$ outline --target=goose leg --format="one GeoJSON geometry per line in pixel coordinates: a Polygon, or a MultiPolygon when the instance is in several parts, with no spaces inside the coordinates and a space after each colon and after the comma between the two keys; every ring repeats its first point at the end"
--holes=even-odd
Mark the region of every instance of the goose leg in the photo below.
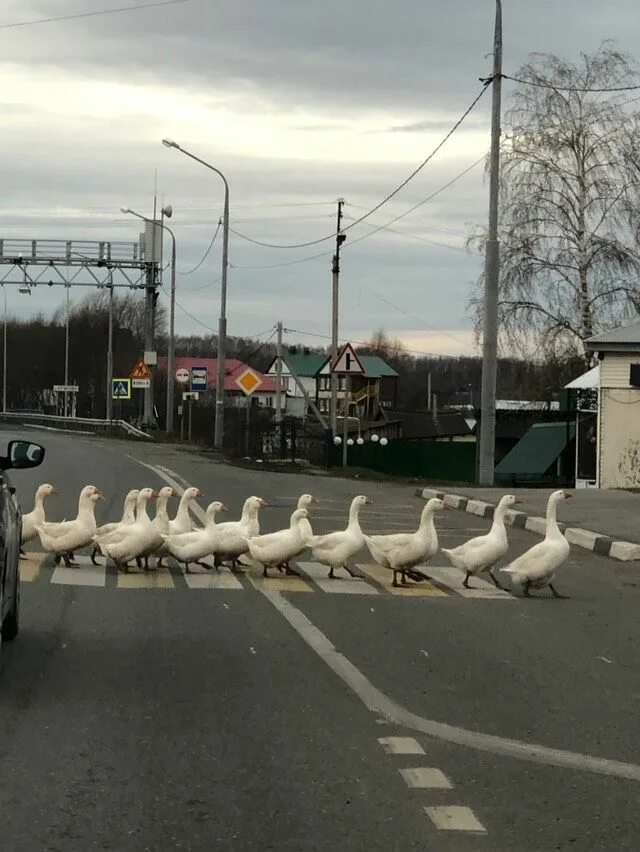
{"type": "Polygon", "coordinates": [[[328,578],[335,579],[334,572],[334,566],[332,565],[331,564],[328,576],[328,578]]]}
{"type": "Polygon", "coordinates": [[[394,568],[393,571],[393,577],[392,586],[394,587],[398,587],[399,585],[397,581],[397,577],[398,571],[397,572],[394,568]]]}
{"type": "Polygon", "coordinates": [[[488,573],[493,582],[497,589],[504,590],[502,586],[498,581],[493,572],[493,565],[492,567],[488,569],[488,573]]]}
{"type": "Polygon", "coordinates": [[[552,583],[549,583],[549,588],[550,588],[552,592],[554,597],[560,599],[566,599],[568,596],[558,593],[552,583]]]}
{"type": "Polygon", "coordinates": [[[351,577],[360,579],[360,575],[355,572],[349,567],[345,564],[343,567],[348,573],[351,577]]]}
{"type": "Polygon", "coordinates": [[[469,584],[469,580],[471,576],[471,572],[467,571],[466,576],[463,582],[463,587],[468,589],[470,588],[469,584]]]}
{"type": "Polygon", "coordinates": [[[531,584],[531,580],[528,580],[524,585],[523,590],[523,594],[525,597],[529,597],[529,592],[531,584]]]}
{"type": "Polygon", "coordinates": [[[287,576],[295,576],[299,577],[300,576],[299,572],[292,568],[291,567],[288,562],[287,564],[286,562],[286,568],[285,572],[287,576]]]}
{"type": "Polygon", "coordinates": [[[61,558],[61,554],[57,553],[56,552],[54,559],[54,565],[58,565],[60,563],[62,556],[61,558]]]}
{"type": "Polygon", "coordinates": [[[73,552],[66,552],[63,556],[65,566],[70,567],[77,567],[77,563],[74,560],[74,556],[73,552]]]}
{"type": "Polygon", "coordinates": [[[263,576],[264,578],[268,578],[269,574],[268,576],[267,566],[268,565],[264,564],[263,569],[263,576]]]}
{"type": "Polygon", "coordinates": [[[21,545],[20,548],[19,552],[21,556],[26,557],[26,553],[21,545]]]}
{"type": "Polygon", "coordinates": [[[100,548],[94,547],[91,554],[90,558],[93,565],[97,565],[98,563],[96,559],[96,556],[99,551],[99,549],[100,548]]]}

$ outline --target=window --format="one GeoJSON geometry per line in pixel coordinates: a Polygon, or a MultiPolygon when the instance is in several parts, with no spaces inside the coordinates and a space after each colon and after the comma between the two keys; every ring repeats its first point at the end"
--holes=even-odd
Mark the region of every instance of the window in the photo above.
{"type": "Polygon", "coordinates": [[[330,390],[331,384],[331,380],[330,376],[321,376],[319,379],[319,390],[325,391],[330,390]]]}
{"type": "Polygon", "coordinates": [[[320,412],[324,413],[328,412],[329,408],[329,398],[320,398],[318,401],[318,407],[320,412]]]}

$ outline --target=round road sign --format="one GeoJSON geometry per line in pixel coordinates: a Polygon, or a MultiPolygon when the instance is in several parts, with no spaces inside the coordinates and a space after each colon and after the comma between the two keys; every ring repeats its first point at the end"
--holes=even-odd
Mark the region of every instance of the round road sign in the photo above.
{"type": "Polygon", "coordinates": [[[189,383],[190,379],[190,375],[189,371],[185,368],[180,368],[176,370],[175,377],[176,381],[181,384],[185,384],[189,383]]]}

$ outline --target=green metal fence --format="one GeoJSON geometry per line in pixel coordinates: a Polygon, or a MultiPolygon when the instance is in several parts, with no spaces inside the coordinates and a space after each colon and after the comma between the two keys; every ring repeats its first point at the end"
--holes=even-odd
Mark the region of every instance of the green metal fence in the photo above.
{"type": "MultiPolygon", "coordinates": [[[[386,446],[368,441],[361,446],[355,445],[348,448],[348,466],[369,469],[391,475],[422,478],[444,482],[466,482],[471,483],[475,481],[476,449],[475,442],[439,442],[398,439],[389,441],[386,446]]],[[[331,447],[331,466],[339,466],[342,462],[342,447],[331,447]]]]}

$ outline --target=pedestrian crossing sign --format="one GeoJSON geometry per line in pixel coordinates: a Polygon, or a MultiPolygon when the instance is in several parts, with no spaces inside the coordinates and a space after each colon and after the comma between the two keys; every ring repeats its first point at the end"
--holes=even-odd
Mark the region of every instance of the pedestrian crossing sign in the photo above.
{"type": "Polygon", "coordinates": [[[114,378],[112,381],[112,399],[121,400],[123,399],[127,400],[131,399],[131,380],[128,378],[114,378]]]}

